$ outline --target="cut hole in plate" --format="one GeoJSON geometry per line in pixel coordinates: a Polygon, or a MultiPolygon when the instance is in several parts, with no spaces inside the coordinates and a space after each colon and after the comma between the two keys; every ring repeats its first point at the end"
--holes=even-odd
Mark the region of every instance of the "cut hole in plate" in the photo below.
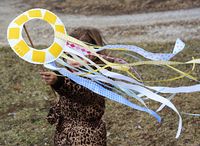
{"type": "MultiPolygon", "coordinates": [[[[35,49],[41,50],[47,48],[52,45],[52,44],[54,41],[54,31],[51,25],[46,22],[46,21],[38,19],[35,19],[28,21],[25,25],[26,28],[30,37],[35,49]]],[[[26,33],[25,32],[24,28],[23,27],[22,36],[23,38],[30,47],[32,47],[31,43],[30,42],[26,33]]]]}

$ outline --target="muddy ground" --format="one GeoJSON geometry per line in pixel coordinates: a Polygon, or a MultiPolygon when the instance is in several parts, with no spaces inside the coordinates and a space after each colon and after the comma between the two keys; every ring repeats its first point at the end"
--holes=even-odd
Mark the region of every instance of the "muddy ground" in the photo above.
{"type": "Polygon", "coordinates": [[[80,15],[120,15],[125,14],[142,13],[153,12],[164,11],[175,10],[184,9],[195,8],[200,6],[200,4],[199,0],[83,0],[85,1],[79,0],[74,1],[70,0],[47,0],[49,1],[43,0],[38,1],[36,0],[22,0],[26,3],[29,4],[29,8],[41,7],[58,12],[65,13],[63,14],[80,15]]]}

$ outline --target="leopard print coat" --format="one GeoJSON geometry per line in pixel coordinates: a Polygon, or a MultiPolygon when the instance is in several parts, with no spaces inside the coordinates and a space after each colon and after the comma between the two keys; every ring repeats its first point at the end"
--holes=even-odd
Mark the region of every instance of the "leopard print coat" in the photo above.
{"type": "Polygon", "coordinates": [[[59,77],[56,83],[52,86],[55,90],[60,96],[59,100],[56,105],[50,108],[49,113],[47,117],[48,123],[56,125],[56,130],[54,138],[54,145],[59,146],[106,146],[106,131],[105,122],[101,119],[104,113],[105,107],[105,99],[101,96],[80,85],[77,84],[71,80],[63,77],[59,77]]]}

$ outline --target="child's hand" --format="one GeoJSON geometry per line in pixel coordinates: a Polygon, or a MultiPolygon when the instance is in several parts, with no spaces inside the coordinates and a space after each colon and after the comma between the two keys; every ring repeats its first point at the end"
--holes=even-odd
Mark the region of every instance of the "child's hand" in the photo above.
{"type": "Polygon", "coordinates": [[[56,80],[57,82],[57,77],[56,73],[52,72],[47,72],[44,71],[40,72],[40,74],[42,78],[46,83],[46,84],[51,85],[55,84],[56,80]]]}
{"type": "Polygon", "coordinates": [[[81,66],[80,63],[79,63],[75,61],[67,60],[67,63],[71,66],[76,67],[80,67],[81,66]]]}

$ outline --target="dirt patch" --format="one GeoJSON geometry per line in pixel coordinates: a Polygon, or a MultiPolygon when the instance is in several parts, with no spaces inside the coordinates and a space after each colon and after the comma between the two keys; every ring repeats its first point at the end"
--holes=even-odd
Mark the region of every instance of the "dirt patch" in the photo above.
{"type": "Polygon", "coordinates": [[[68,0],[47,0],[49,1],[43,0],[38,1],[34,0],[24,0],[25,3],[30,4],[30,8],[40,7],[45,8],[51,10],[53,10],[67,14],[72,14],[93,15],[114,15],[125,14],[149,12],[162,11],[171,10],[186,9],[190,8],[199,7],[200,5],[199,0],[164,0],[166,1],[160,0],[108,0],[83,0],[85,1],[79,0],[74,1],[68,0]]]}
{"type": "Polygon", "coordinates": [[[102,28],[102,31],[105,37],[108,42],[121,43],[128,42],[126,43],[137,42],[167,42],[174,41],[178,38],[179,38],[185,41],[188,40],[196,39],[200,39],[200,34],[199,36],[200,28],[198,26],[200,22],[199,20],[195,20],[190,22],[181,20],[182,21],[174,21],[162,23],[162,22],[156,24],[142,25],[132,25],[124,27],[125,26],[112,27],[102,28]],[[119,37],[119,36],[123,36],[124,37],[119,37]]]}

